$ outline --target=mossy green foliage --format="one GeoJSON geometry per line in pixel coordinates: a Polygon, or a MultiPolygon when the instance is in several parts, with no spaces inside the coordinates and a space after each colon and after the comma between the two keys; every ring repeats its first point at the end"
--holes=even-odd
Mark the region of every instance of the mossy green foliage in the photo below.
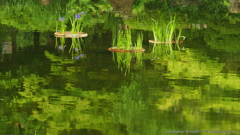
{"type": "Polygon", "coordinates": [[[41,5],[41,3],[37,0],[34,1],[30,0],[22,1],[18,1],[12,0],[14,1],[8,1],[4,2],[1,6],[0,17],[1,22],[10,26],[12,26],[19,29],[20,30],[31,30],[48,31],[52,31],[55,29],[55,25],[58,20],[59,17],[67,17],[69,13],[73,11],[80,12],[84,11],[84,12],[90,16],[86,18],[88,21],[88,25],[89,25],[96,23],[99,19],[100,21],[104,20],[104,18],[102,14],[102,12],[107,12],[111,10],[111,7],[107,1],[102,0],[98,2],[93,2],[88,0],[84,1],[73,0],[66,2],[68,1],[57,0],[53,1],[48,5],[41,5]],[[89,17],[91,16],[99,16],[101,17],[97,19],[93,17],[89,17]]]}

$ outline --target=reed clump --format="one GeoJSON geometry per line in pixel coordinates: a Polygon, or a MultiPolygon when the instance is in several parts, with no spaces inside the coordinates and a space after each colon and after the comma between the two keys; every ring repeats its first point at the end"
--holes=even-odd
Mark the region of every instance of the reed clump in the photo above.
{"type": "Polygon", "coordinates": [[[121,50],[141,50],[143,45],[142,43],[143,41],[143,35],[142,33],[138,33],[137,36],[136,41],[133,41],[131,29],[125,29],[127,30],[122,31],[124,30],[118,30],[117,35],[114,39],[112,45],[114,47],[116,47],[116,49],[121,50]]]}
{"type": "Polygon", "coordinates": [[[179,29],[177,28],[176,17],[174,16],[175,17],[170,17],[169,21],[163,21],[159,22],[153,19],[151,19],[155,22],[152,24],[152,28],[154,40],[153,43],[154,43],[152,51],[152,55],[157,56],[164,53],[171,55],[173,54],[173,44],[179,51],[179,45],[181,37],[184,37],[182,36],[181,35],[182,30],[181,28],[179,29]]]}

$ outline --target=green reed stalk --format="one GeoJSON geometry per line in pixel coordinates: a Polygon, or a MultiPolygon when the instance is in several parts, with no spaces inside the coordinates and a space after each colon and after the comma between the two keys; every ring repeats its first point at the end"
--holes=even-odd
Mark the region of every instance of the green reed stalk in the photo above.
{"type": "Polygon", "coordinates": [[[63,38],[61,37],[60,39],[62,51],[64,51],[65,43],[65,38],[63,38]]]}
{"type": "Polygon", "coordinates": [[[179,50],[180,50],[179,43],[180,39],[182,36],[181,37],[182,32],[182,28],[181,28],[178,33],[176,40],[175,38],[176,42],[176,45],[178,49],[179,50]]]}
{"type": "Polygon", "coordinates": [[[123,31],[119,30],[118,33],[117,37],[116,44],[117,49],[121,49],[119,48],[124,47],[124,40],[125,40],[123,31]]]}
{"type": "Polygon", "coordinates": [[[76,30],[76,25],[75,27],[76,23],[77,20],[73,18],[73,20],[70,16],[71,27],[72,25],[71,32],[73,34],[75,34],[76,30]]]}
{"type": "Polygon", "coordinates": [[[55,40],[56,40],[55,48],[59,47],[58,46],[58,38],[56,36],[55,40]]]}
{"type": "Polygon", "coordinates": [[[125,53],[119,52],[114,53],[116,54],[116,59],[118,66],[118,67],[122,72],[124,69],[124,62],[123,61],[125,53]]]}
{"type": "Polygon", "coordinates": [[[64,34],[66,30],[66,26],[63,20],[61,23],[61,33],[64,34]]]}
{"type": "Polygon", "coordinates": [[[124,76],[125,75],[128,73],[130,73],[131,69],[130,71],[131,67],[132,60],[135,56],[136,58],[136,63],[138,67],[141,66],[142,66],[142,52],[133,52],[135,53],[129,52],[113,52],[113,60],[117,63],[118,67],[118,69],[119,69],[124,72],[124,76]],[[116,58],[115,56],[116,54],[116,58]]]}
{"type": "Polygon", "coordinates": [[[123,70],[125,75],[130,72],[131,61],[132,57],[132,53],[128,52],[123,52],[125,53],[121,52],[117,52],[115,53],[116,55],[116,59],[118,66],[118,67],[122,72],[123,70]]]}
{"type": "Polygon", "coordinates": [[[135,52],[136,60],[136,64],[137,62],[138,66],[141,66],[142,68],[142,52],[135,52]]]}
{"type": "Polygon", "coordinates": [[[83,27],[82,22],[79,22],[77,25],[76,30],[77,32],[82,33],[83,27]]]}
{"type": "Polygon", "coordinates": [[[76,28],[76,32],[77,32],[81,33],[83,29],[83,23],[82,23],[84,15],[83,17],[82,15],[81,19],[77,19],[76,26],[75,30],[76,28]]]}
{"type": "Polygon", "coordinates": [[[57,40],[58,38],[56,36],[56,43],[55,47],[62,51],[64,52],[65,44],[65,38],[61,37],[60,38],[60,44],[59,46],[57,40]],[[60,48],[61,48],[62,49],[60,49],[60,48]]]}
{"type": "Polygon", "coordinates": [[[136,49],[138,50],[142,49],[143,35],[142,33],[138,34],[137,36],[136,49]]]}
{"type": "Polygon", "coordinates": [[[166,32],[166,39],[165,40],[166,44],[165,44],[168,49],[169,53],[171,54],[173,50],[172,49],[172,43],[171,43],[173,39],[174,26],[173,23],[175,22],[172,21],[168,23],[170,24],[167,25],[166,32]]]}
{"type": "Polygon", "coordinates": [[[76,52],[80,52],[81,54],[82,51],[81,46],[80,42],[81,44],[81,38],[70,38],[72,39],[72,43],[69,50],[69,53],[75,51],[76,52]]]}
{"type": "Polygon", "coordinates": [[[125,57],[123,62],[126,68],[125,75],[130,72],[131,63],[132,55],[131,53],[125,53],[125,57]]]}
{"type": "Polygon", "coordinates": [[[175,17],[171,18],[173,17],[170,17],[170,21],[167,26],[166,30],[166,34],[167,38],[166,37],[166,42],[170,43],[168,44],[167,45],[169,49],[169,53],[172,54],[173,49],[172,48],[172,44],[171,43],[173,39],[174,32],[176,28],[175,17]]]}
{"type": "Polygon", "coordinates": [[[131,31],[130,29],[125,31],[119,30],[116,37],[118,38],[116,40],[114,37],[113,44],[112,46],[114,47],[115,45],[117,49],[124,48],[125,50],[129,50],[132,46],[132,40],[131,31]]]}
{"type": "Polygon", "coordinates": [[[117,38],[118,32],[116,26],[112,28],[112,35],[113,39],[112,43],[112,47],[116,47],[117,43],[117,38]]]}
{"type": "Polygon", "coordinates": [[[56,22],[56,28],[55,32],[59,31],[58,30],[58,22],[56,22]]]}
{"type": "Polygon", "coordinates": [[[60,37],[60,39],[61,45],[65,45],[65,40],[67,40],[63,37],[60,37]]]}
{"type": "Polygon", "coordinates": [[[155,22],[152,26],[152,27],[154,38],[155,41],[164,42],[165,38],[164,36],[165,36],[163,27],[165,27],[163,25],[165,24],[160,24],[162,25],[158,24],[158,22],[153,19],[151,19],[155,22]]]}
{"type": "MultiPolygon", "coordinates": [[[[163,49],[167,54],[172,54],[173,52],[172,44],[172,40],[173,40],[176,28],[176,24],[175,19],[177,17],[173,16],[175,17],[170,17],[170,22],[168,24],[164,25],[164,23],[160,25],[159,26],[158,22],[152,19],[155,22],[152,27],[153,32],[154,40],[158,42],[162,42],[162,44],[155,44],[153,45],[152,54],[153,56],[157,56],[158,53],[163,53],[163,49]]],[[[175,39],[178,44],[179,39],[181,36],[181,29],[176,37],[176,35],[175,34],[176,39],[175,39]]]]}
{"type": "MultiPolygon", "coordinates": [[[[153,21],[155,22],[152,27],[153,32],[154,40],[159,42],[163,42],[165,41],[164,39],[164,35],[163,33],[164,31],[160,25],[158,25],[158,21],[157,23],[154,19],[153,21]]],[[[163,46],[158,44],[154,43],[152,51],[152,55],[155,57],[157,54],[161,52],[163,46]]]]}
{"type": "Polygon", "coordinates": [[[116,59],[118,66],[118,68],[122,70],[121,68],[122,58],[123,53],[119,52],[114,53],[116,54],[116,59]]]}
{"type": "MultiPolygon", "coordinates": [[[[64,17],[60,17],[59,19],[60,25],[60,31],[63,35],[64,34],[66,30],[65,19],[64,17]]],[[[58,27],[58,21],[56,24],[56,27],[58,27]]],[[[56,32],[57,30],[59,28],[56,28],[56,32]]]]}
{"type": "Polygon", "coordinates": [[[83,11],[82,13],[76,14],[75,15],[72,19],[72,17],[70,17],[71,26],[72,26],[71,32],[72,34],[76,34],[78,31],[79,33],[82,32],[83,26],[82,24],[83,18],[85,14],[83,11]]]}
{"type": "Polygon", "coordinates": [[[130,50],[130,47],[132,47],[132,41],[131,30],[129,29],[127,29],[125,35],[125,41],[124,48],[126,48],[126,50],[130,50]]]}
{"type": "Polygon", "coordinates": [[[151,57],[152,55],[153,59],[158,58],[159,54],[161,54],[165,53],[165,47],[162,45],[154,45],[153,50],[152,48],[151,57]]]}
{"type": "Polygon", "coordinates": [[[112,47],[116,47],[117,43],[117,37],[113,37],[112,46],[112,47]]]}

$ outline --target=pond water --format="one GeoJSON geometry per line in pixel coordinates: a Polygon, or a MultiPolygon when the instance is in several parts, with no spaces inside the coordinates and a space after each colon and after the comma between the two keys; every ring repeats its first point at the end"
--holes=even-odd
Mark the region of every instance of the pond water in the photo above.
{"type": "MultiPolygon", "coordinates": [[[[200,4],[200,0],[193,2],[175,0],[171,2],[163,1],[130,1],[124,4],[129,5],[123,8],[124,3],[103,0],[77,2],[73,0],[68,2],[60,0],[53,1],[47,0],[38,1],[34,0],[16,1],[10,2],[1,1],[0,48],[1,53],[0,72],[0,115],[0,135],[153,135],[176,134],[240,134],[240,38],[240,29],[239,25],[240,17],[238,13],[230,13],[226,7],[229,3],[225,5],[220,2],[213,3],[207,0],[200,4]],[[156,20],[159,25],[169,24],[169,16],[175,16],[177,31],[182,30],[181,35],[186,37],[182,44],[172,45],[173,49],[171,54],[167,51],[161,51],[153,54],[154,44],[148,42],[154,38],[152,27],[156,20]],[[89,36],[81,38],[59,38],[54,36],[59,17],[67,17],[70,12],[84,12],[85,12],[83,24],[83,30],[89,36]],[[107,49],[112,46],[118,31],[132,30],[132,38],[135,39],[140,31],[143,36],[142,47],[146,50],[142,52],[111,52],[107,49]]],[[[69,31],[71,27],[70,20],[66,25],[69,31]]]]}

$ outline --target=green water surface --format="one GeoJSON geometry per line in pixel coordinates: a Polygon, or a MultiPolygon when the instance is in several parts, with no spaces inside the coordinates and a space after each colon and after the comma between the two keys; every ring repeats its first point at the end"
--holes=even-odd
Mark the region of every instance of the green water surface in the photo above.
{"type": "MultiPolygon", "coordinates": [[[[0,4],[1,9],[0,14],[0,53],[0,135],[138,135],[193,134],[204,135],[213,134],[236,135],[240,134],[240,24],[240,17],[238,13],[228,13],[229,2],[217,0],[213,3],[209,0],[205,0],[193,2],[186,1],[182,3],[178,0],[171,1],[165,0],[136,0],[130,5],[131,9],[117,9],[111,0],[85,0],[81,1],[75,0],[53,0],[48,3],[35,0],[15,0],[7,1],[3,0],[0,4]],[[176,15],[177,28],[182,30],[182,35],[186,37],[183,44],[178,47],[174,45],[174,52],[171,56],[165,51],[154,57],[151,53],[154,45],[147,41],[153,39],[152,28],[153,19],[158,20],[159,25],[168,23],[169,16],[176,15]],[[84,30],[89,35],[77,43],[70,38],[66,39],[55,38],[54,34],[59,17],[66,17],[72,12],[85,12],[84,30]],[[134,38],[138,32],[142,32],[144,36],[143,45],[145,52],[135,53],[115,53],[108,51],[118,30],[125,30],[131,28],[134,38]],[[69,52],[70,46],[74,43],[81,46],[81,50],[69,52]],[[62,44],[65,49],[58,49],[62,44]]],[[[71,27],[69,21],[66,26],[71,27]]]]}

